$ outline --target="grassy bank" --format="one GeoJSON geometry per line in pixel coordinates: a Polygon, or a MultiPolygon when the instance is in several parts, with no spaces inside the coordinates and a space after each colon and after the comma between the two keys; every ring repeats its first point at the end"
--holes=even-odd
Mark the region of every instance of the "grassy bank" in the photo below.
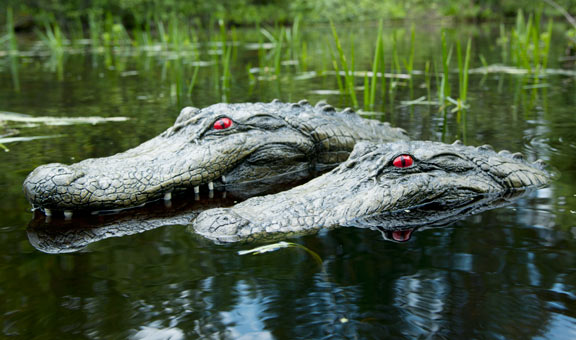
{"type": "MultiPolygon", "coordinates": [[[[81,25],[88,25],[91,16],[110,16],[129,29],[140,27],[153,18],[165,20],[175,15],[184,16],[189,20],[198,21],[205,25],[217,19],[224,19],[229,23],[239,25],[250,25],[258,23],[290,23],[300,16],[307,22],[341,22],[388,19],[402,19],[418,17],[426,17],[449,18],[457,20],[500,20],[507,17],[513,17],[520,10],[530,13],[542,10],[546,16],[562,16],[558,9],[543,1],[511,0],[487,0],[482,2],[469,0],[437,0],[433,1],[411,0],[402,1],[390,0],[360,0],[352,2],[345,0],[273,0],[269,1],[255,0],[216,0],[207,2],[176,0],[95,0],[91,1],[71,0],[31,0],[27,1],[13,0],[5,0],[0,3],[0,13],[5,13],[9,8],[13,8],[15,20],[14,25],[17,30],[31,30],[44,26],[45,20],[55,20],[68,29],[76,29],[81,25]]],[[[554,0],[557,5],[570,13],[576,13],[576,0],[554,0]]]]}

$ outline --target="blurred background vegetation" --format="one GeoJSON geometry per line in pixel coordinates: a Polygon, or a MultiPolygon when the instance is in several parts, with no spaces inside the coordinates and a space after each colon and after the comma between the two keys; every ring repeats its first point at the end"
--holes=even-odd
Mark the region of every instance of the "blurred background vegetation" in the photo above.
{"type": "MultiPolygon", "coordinates": [[[[46,19],[64,22],[88,22],[90,15],[110,15],[122,19],[122,24],[129,28],[149,18],[164,19],[176,14],[183,15],[207,24],[214,19],[224,18],[227,22],[238,25],[247,25],[257,23],[290,23],[300,16],[308,22],[343,21],[357,21],[377,19],[401,19],[423,17],[451,18],[457,20],[500,20],[507,17],[514,17],[519,10],[526,12],[542,10],[545,15],[560,16],[559,12],[543,0],[359,0],[355,1],[341,0],[223,0],[201,1],[169,0],[2,0],[0,4],[0,11],[4,12],[10,7],[14,12],[16,30],[29,30],[42,25],[46,19]]],[[[576,0],[554,0],[557,4],[573,14],[576,10],[576,0]]],[[[0,15],[0,20],[4,20],[6,15],[0,15]]]]}

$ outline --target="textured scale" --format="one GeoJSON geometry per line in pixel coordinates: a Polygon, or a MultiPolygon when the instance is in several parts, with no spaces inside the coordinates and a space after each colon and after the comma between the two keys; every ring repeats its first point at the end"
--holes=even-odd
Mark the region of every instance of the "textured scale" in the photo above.
{"type": "MultiPolygon", "coordinates": [[[[510,203],[511,199],[502,199],[503,195],[538,188],[548,183],[550,175],[539,166],[510,155],[498,154],[488,148],[477,148],[460,145],[418,141],[379,144],[367,143],[357,143],[348,160],[330,172],[296,188],[273,195],[249,199],[233,207],[214,209],[203,212],[193,221],[192,230],[205,237],[220,242],[231,242],[282,237],[294,233],[307,233],[339,226],[352,226],[392,231],[399,229],[453,220],[464,214],[469,214],[499,204],[510,203]],[[437,211],[426,209],[419,212],[419,207],[429,205],[433,202],[439,203],[431,206],[437,211]],[[399,171],[397,165],[410,166],[410,171],[399,171]],[[223,219],[229,222],[222,224],[223,219]]],[[[411,232],[399,232],[390,236],[398,242],[410,238],[411,232]]]]}
{"type": "Polygon", "coordinates": [[[270,103],[217,104],[201,109],[188,107],[183,109],[174,125],[158,136],[134,148],[112,156],[86,160],[70,165],[54,163],[38,167],[28,176],[23,185],[26,197],[33,205],[42,209],[65,210],[104,210],[130,207],[171,196],[172,191],[195,189],[202,185],[208,185],[209,189],[226,185],[253,181],[315,168],[322,169],[334,167],[347,158],[353,147],[359,141],[385,142],[408,139],[404,131],[373,120],[365,120],[349,111],[339,112],[324,102],[314,107],[304,100],[294,103],[283,103],[276,100],[270,103]]]}

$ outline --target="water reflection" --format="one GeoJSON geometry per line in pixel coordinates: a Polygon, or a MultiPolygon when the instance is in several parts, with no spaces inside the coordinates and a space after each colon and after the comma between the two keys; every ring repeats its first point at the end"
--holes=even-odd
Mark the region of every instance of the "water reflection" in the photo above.
{"type": "MultiPolygon", "coordinates": [[[[119,211],[108,214],[85,215],[77,214],[72,218],[53,218],[35,210],[34,216],[27,229],[28,239],[35,248],[43,252],[56,254],[80,251],[92,243],[113,237],[128,236],[171,225],[190,225],[195,217],[204,210],[222,207],[229,207],[242,200],[240,197],[223,192],[217,192],[218,200],[214,196],[214,191],[208,191],[201,200],[199,194],[186,193],[178,195],[174,200],[153,202],[143,207],[119,211]]],[[[378,214],[359,217],[347,223],[346,227],[364,228],[380,231],[383,240],[402,243],[410,240],[414,232],[448,225],[484,211],[507,206],[525,197],[534,196],[534,189],[525,191],[511,191],[497,195],[478,195],[462,202],[454,203],[437,200],[407,209],[383,212],[378,214]]],[[[288,237],[283,233],[264,235],[262,242],[270,242],[288,237]]],[[[270,192],[282,191],[282,186],[274,186],[261,181],[260,192],[266,188],[270,192]]],[[[253,253],[263,253],[280,249],[271,247],[267,250],[253,253]]],[[[305,231],[299,235],[309,234],[311,232],[305,231]]],[[[189,228],[190,232],[194,232],[194,228],[189,228]]],[[[206,239],[211,239],[209,235],[205,235],[206,239]]],[[[543,216],[537,214],[534,218],[543,216]]],[[[241,237],[236,241],[243,241],[241,237]]]]}
{"type": "MultiPolygon", "coordinates": [[[[415,233],[411,242],[399,244],[382,241],[375,230],[343,228],[318,235],[303,237],[295,240],[319,253],[325,261],[321,268],[306,254],[296,249],[286,249],[260,256],[238,257],[235,252],[247,246],[215,246],[189,236],[183,228],[166,227],[93,245],[89,253],[34,258],[29,271],[18,271],[19,281],[29,282],[25,287],[7,286],[3,297],[7,307],[4,334],[29,335],[33,319],[25,316],[43,314],[46,325],[58,324],[61,330],[46,331],[48,336],[57,336],[91,334],[95,337],[141,338],[145,336],[236,339],[243,336],[247,338],[364,338],[368,339],[433,337],[438,338],[530,338],[534,337],[569,338],[576,331],[574,302],[575,278],[571,269],[575,262],[576,241],[566,232],[552,229],[529,227],[538,224],[549,225],[555,217],[549,213],[547,221],[530,209],[537,197],[527,196],[513,207],[488,211],[467,218],[447,227],[415,233]],[[16,297],[22,294],[34,297],[35,305],[29,305],[16,297]]],[[[26,258],[13,257],[11,263],[0,268],[3,276],[16,268],[25,268],[26,258]]]]}
{"type": "Polygon", "coordinates": [[[310,171],[290,173],[270,179],[237,184],[231,184],[216,190],[204,190],[198,193],[190,191],[185,191],[174,194],[171,200],[166,201],[162,200],[149,203],[142,207],[117,211],[108,211],[92,213],[86,212],[77,212],[70,218],[65,216],[60,212],[54,216],[47,216],[38,210],[35,211],[26,231],[31,245],[42,252],[55,254],[81,251],[92,243],[114,237],[128,236],[171,225],[189,226],[191,220],[204,210],[221,207],[229,207],[252,196],[270,194],[285,190],[301,184],[309,179],[310,171]]]}
{"type": "MultiPolygon", "coordinates": [[[[382,339],[444,338],[449,339],[576,339],[576,227],[574,223],[576,174],[575,89],[573,76],[546,76],[547,88],[525,87],[536,85],[525,77],[499,74],[471,77],[470,107],[463,127],[449,113],[446,118],[430,107],[398,108],[398,101],[409,99],[406,87],[400,85],[382,97],[383,118],[406,129],[414,139],[453,141],[465,130],[468,145],[490,143],[497,149],[508,149],[546,160],[562,174],[549,188],[518,200],[514,204],[467,217],[444,227],[412,232],[410,242],[396,243],[383,241],[380,232],[368,229],[344,228],[293,239],[323,257],[322,268],[306,254],[293,248],[258,256],[237,256],[237,251],[252,247],[245,245],[216,245],[191,236],[181,225],[171,225],[121,237],[100,238],[95,232],[86,239],[101,240],[78,252],[56,255],[42,254],[29,243],[22,226],[29,222],[29,207],[22,196],[21,183],[28,172],[41,163],[65,162],[108,155],[138,145],[171,124],[182,105],[206,106],[220,101],[219,80],[202,65],[192,96],[172,97],[171,85],[191,78],[195,66],[184,58],[167,65],[170,58],[151,51],[142,57],[101,51],[101,54],[71,55],[61,61],[63,80],[58,80],[59,61],[46,56],[3,59],[4,86],[1,92],[2,110],[56,116],[125,116],[135,118],[124,124],[88,127],[41,127],[34,134],[66,134],[67,138],[11,144],[11,152],[1,152],[0,196],[0,291],[1,337],[66,339],[167,337],[235,339],[244,336],[282,339],[341,338],[382,339]],[[185,74],[178,75],[179,61],[185,74]]],[[[336,88],[335,79],[318,72],[314,78],[297,79],[304,74],[286,67],[273,83],[255,78],[250,86],[237,69],[230,86],[230,101],[268,101],[276,97],[293,102],[305,97],[314,102],[325,99],[342,108],[348,104],[343,96],[310,94],[311,90],[336,88]]],[[[417,34],[416,68],[423,56],[439,55],[438,41],[430,38],[439,27],[433,26],[431,34],[417,34]]],[[[319,52],[309,43],[308,71],[331,69],[319,52]]],[[[490,61],[494,35],[475,37],[475,44],[490,61]]],[[[45,228],[48,240],[60,231],[56,219],[45,228]]],[[[257,65],[254,54],[239,53],[239,61],[257,65]]],[[[357,38],[357,55],[374,41],[357,38]]],[[[319,30],[311,39],[325,45],[326,31],[319,30]]],[[[414,99],[426,94],[415,78],[414,99]]],[[[94,223],[87,230],[100,228],[94,223]]]]}

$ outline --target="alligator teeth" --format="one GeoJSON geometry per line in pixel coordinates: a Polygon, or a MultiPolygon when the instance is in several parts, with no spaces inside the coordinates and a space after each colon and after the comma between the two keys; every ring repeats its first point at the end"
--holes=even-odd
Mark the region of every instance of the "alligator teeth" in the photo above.
{"type": "Polygon", "coordinates": [[[463,144],[461,140],[457,140],[453,142],[452,145],[462,145],[463,144]]]}
{"type": "Polygon", "coordinates": [[[52,216],[52,211],[49,209],[44,209],[45,215],[48,216],[52,216]]]}
{"type": "Polygon", "coordinates": [[[222,198],[225,199],[227,197],[227,193],[225,190],[222,194],[222,198]]]}
{"type": "Polygon", "coordinates": [[[200,187],[199,186],[195,186],[194,189],[194,193],[197,194],[200,192],[200,187]]]}
{"type": "Polygon", "coordinates": [[[65,210],[64,213],[65,220],[71,220],[73,215],[73,212],[71,211],[65,210]]]}
{"type": "Polygon", "coordinates": [[[298,104],[303,105],[309,105],[309,104],[308,100],[304,99],[302,101],[301,99],[298,103],[298,104]]]}
{"type": "Polygon", "coordinates": [[[222,176],[222,182],[225,183],[226,183],[226,177],[224,176],[222,176]]]}
{"type": "Polygon", "coordinates": [[[209,197],[210,199],[214,198],[214,191],[210,190],[209,193],[209,197]]]}
{"type": "Polygon", "coordinates": [[[199,193],[195,193],[194,197],[195,201],[201,200],[200,199],[200,197],[199,193]]]}
{"type": "Polygon", "coordinates": [[[164,195],[164,200],[166,201],[170,201],[172,198],[172,192],[169,192],[164,195]]]}
{"type": "Polygon", "coordinates": [[[213,182],[209,182],[208,184],[208,188],[211,192],[212,191],[214,190],[214,186],[213,182]]]}

